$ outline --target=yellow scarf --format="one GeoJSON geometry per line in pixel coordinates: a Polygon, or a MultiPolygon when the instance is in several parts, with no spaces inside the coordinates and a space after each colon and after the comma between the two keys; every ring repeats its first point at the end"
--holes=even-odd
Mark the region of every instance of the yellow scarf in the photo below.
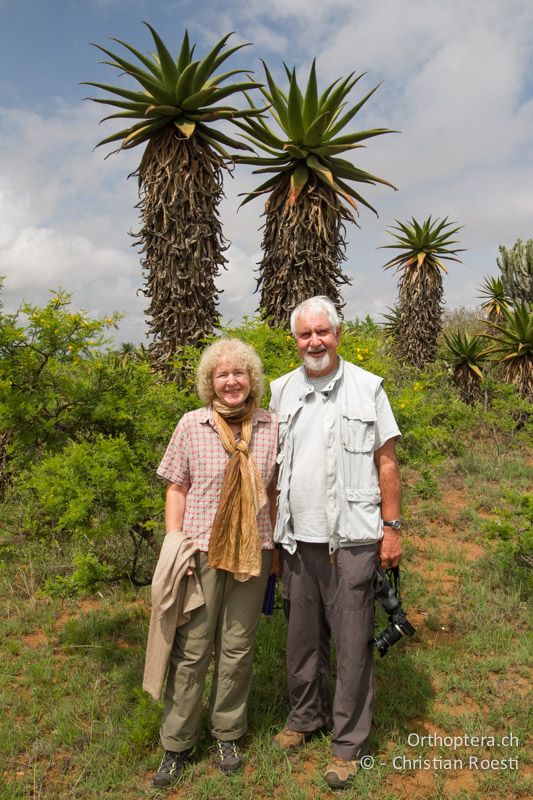
{"type": "Polygon", "coordinates": [[[261,476],[248,449],[252,432],[252,419],[255,405],[253,401],[237,409],[230,410],[216,399],[213,403],[213,412],[214,420],[224,448],[231,455],[224,473],[221,496],[210,536],[208,551],[208,567],[223,569],[233,573],[236,580],[245,581],[250,577],[259,575],[261,568],[261,549],[257,521],[257,513],[268,502],[261,476]],[[241,441],[236,442],[232,431],[226,420],[241,421],[241,441]]]}

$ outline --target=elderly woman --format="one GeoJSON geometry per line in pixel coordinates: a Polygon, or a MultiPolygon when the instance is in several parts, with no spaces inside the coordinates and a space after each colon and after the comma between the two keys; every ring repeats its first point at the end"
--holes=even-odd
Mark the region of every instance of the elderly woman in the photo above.
{"type": "Polygon", "coordinates": [[[275,494],[274,479],[277,447],[277,419],[259,407],[263,391],[263,374],[260,360],[253,348],[238,340],[223,337],[204,351],[198,369],[198,393],[205,406],[182,416],[157,472],[167,483],[165,518],[167,537],[186,537],[195,551],[185,574],[197,578],[205,602],[190,613],[189,621],[177,627],[170,655],[164,703],[164,714],[160,734],[165,753],[152,783],[160,788],[177,781],[194,748],[198,734],[205,678],[214,648],[214,668],[209,704],[209,724],[215,740],[219,769],[226,774],[239,770],[243,763],[238,742],[247,729],[247,702],[251,680],[253,647],[268,575],[277,569],[272,533],[275,516],[275,494]]]}

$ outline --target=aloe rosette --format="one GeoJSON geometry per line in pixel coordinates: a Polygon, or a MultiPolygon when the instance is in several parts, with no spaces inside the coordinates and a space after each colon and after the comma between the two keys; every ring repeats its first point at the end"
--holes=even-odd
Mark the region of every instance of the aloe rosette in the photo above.
{"type": "MultiPolygon", "coordinates": [[[[297,302],[313,294],[328,295],[339,307],[341,303],[339,286],[350,282],[339,266],[345,258],[344,222],[357,222],[358,204],[376,211],[352,184],[392,184],[361,169],[340,155],[364,146],[363,141],[392,131],[382,128],[346,133],[342,132],[379,87],[374,88],[353,106],[347,108],[347,97],[362,75],[338,79],[319,94],[315,61],[313,61],[305,91],[300,90],[295,70],[285,67],[289,89],[285,93],[275,82],[265,63],[266,85],[260,89],[269,107],[270,121],[263,112],[254,118],[235,121],[245,137],[262,155],[235,155],[236,162],[256,167],[253,173],[269,173],[270,177],[245,196],[244,204],[261,195],[269,193],[265,208],[266,220],[263,241],[263,257],[259,267],[260,306],[264,314],[276,324],[286,324],[291,310],[297,302]]],[[[249,97],[250,109],[258,111],[249,97]]]]}
{"type": "Polygon", "coordinates": [[[462,400],[471,405],[481,400],[481,382],[483,378],[483,364],[487,357],[487,349],[486,344],[482,336],[470,334],[466,332],[457,331],[443,334],[446,347],[445,357],[450,361],[453,372],[453,381],[457,385],[462,400]]]}
{"type": "Polygon", "coordinates": [[[490,332],[482,335],[491,342],[487,353],[502,367],[505,380],[516,385],[521,396],[533,403],[533,305],[526,303],[522,303],[512,307],[505,307],[501,308],[502,316],[500,323],[491,323],[490,332]]]}
{"type": "Polygon", "coordinates": [[[120,142],[119,151],[146,144],[137,172],[139,185],[142,226],[136,237],[142,256],[141,264],[145,273],[144,293],[151,300],[147,311],[152,339],[150,350],[153,361],[162,368],[167,364],[178,346],[193,343],[211,332],[218,320],[215,278],[226,261],[223,253],[227,246],[218,216],[218,208],[222,195],[222,170],[227,167],[228,149],[250,150],[249,146],[213,126],[217,122],[255,117],[259,110],[227,106],[228,99],[258,86],[244,69],[220,70],[223,64],[245,45],[226,46],[231,33],[223,37],[202,59],[194,58],[195,49],[185,31],[178,55],[174,58],[154,28],[146,23],[153,40],[156,52],[145,54],[120,39],[112,39],[135,58],[133,62],[101,45],[95,45],[107,58],[104,62],[140,86],[136,89],[93,82],[85,82],[108,95],[89,98],[95,102],[119,109],[103,120],[128,120],[128,126],[101,140],[97,146],[120,142]],[[245,73],[247,79],[228,83],[232,77],[245,73]]]}
{"type": "Polygon", "coordinates": [[[498,322],[503,319],[502,308],[507,308],[512,302],[505,292],[502,279],[498,277],[487,276],[480,287],[479,296],[482,301],[481,309],[487,314],[488,322],[498,322]]]}

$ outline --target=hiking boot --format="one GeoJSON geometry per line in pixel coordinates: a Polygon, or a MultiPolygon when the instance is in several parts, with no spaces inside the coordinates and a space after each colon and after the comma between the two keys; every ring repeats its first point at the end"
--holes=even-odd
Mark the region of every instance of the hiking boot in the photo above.
{"type": "Polygon", "coordinates": [[[189,761],[192,749],[181,752],[177,752],[165,750],[161,763],[158,770],[152,780],[154,786],[160,788],[165,788],[176,782],[181,776],[185,767],[189,761]]]}
{"type": "Polygon", "coordinates": [[[224,741],[216,738],[216,754],[217,764],[220,771],[225,774],[230,774],[238,772],[243,767],[243,759],[238,746],[238,742],[234,740],[224,741]]]}
{"type": "Polygon", "coordinates": [[[351,780],[355,777],[357,770],[357,765],[355,761],[347,760],[333,755],[330,760],[323,777],[328,785],[334,789],[342,789],[347,788],[351,780]]]}
{"type": "Polygon", "coordinates": [[[286,727],[273,738],[273,743],[282,749],[289,752],[294,752],[302,748],[306,741],[306,733],[293,730],[286,727]]]}

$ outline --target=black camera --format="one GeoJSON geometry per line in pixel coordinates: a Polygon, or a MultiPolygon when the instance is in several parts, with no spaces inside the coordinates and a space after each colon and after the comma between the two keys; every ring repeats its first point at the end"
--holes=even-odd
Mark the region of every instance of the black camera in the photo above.
{"type": "Polygon", "coordinates": [[[399,596],[399,567],[392,568],[386,572],[378,565],[373,584],[373,590],[382,607],[389,617],[390,625],[379,635],[370,641],[376,645],[381,657],[385,655],[390,647],[394,644],[404,635],[411,637],[415,634],[415,629],[408,620],[402,608],[399,596]],[[387,578],[391,575],[391,581],[387,578]]]}

